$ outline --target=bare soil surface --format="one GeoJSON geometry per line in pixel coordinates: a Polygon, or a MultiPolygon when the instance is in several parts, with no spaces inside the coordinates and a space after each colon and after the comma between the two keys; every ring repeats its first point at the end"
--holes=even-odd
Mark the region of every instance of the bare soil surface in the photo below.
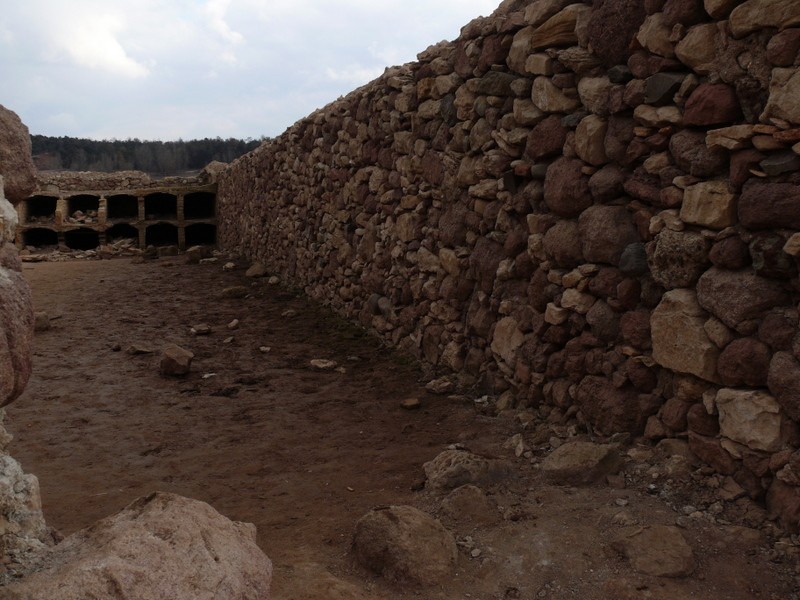
{"type": "Polygon", "coordinates": [[[681,469],[647,447],[633,447],[615,484],[578,488],[545,485],[537,467],[558,437],[573,434],[540,411],[539,420],[528,424],[512,416],[492,417],[476,407],[475,395],[437,396],[425,391],[426,378],[416,363],[292,291],[244,276],[245,262],[226,272],[222,264],[186,265],[181,257],[141,263],[126,259],[25,264],[38,310],[48,312],[53,327],[36,335],[35,373],[24,396],[8,408],[7,427],[16,437],[9,452],[39,478],[47,523],[67,535],[119,510],[138,497],[160,489],[205,501],[231,519],[256,523],[259,544],[274,563],[273,598],[282,599],[628,598],[799,599],[797,541],[773,527],[762,510],[744,498],[719,499],[726,482],[696,467],[681,469]],[[458,564],[451,581],[429,589],[387,582],[356,564],[350,547],[356,521],[374,506],[412,504],[440,518],[459,542],[458,564]],[[421,488],[424,464],[452,444],[461,444],[474,453],[510,459],[515,474],[484,489],[488,502],[454,512],[441,507],[446,494],[421,488]],[[692,548],[696,565],[691,575],[675,578],[642,574],[612,547],[615,539],[655,524],[678,525],[692,548]],[[159,376],[159,352],[166,343],[175,343],[195,353],[191,374],[183,379],[159,376]],[[519,458],[502,443],[521,432],[531,448],[519,458]],[[222,298],[224,288],[247,286],[246,298],[222,298]],[[341,370],[319,370],[310,365],[313,359],[334,360],[341,370]],[[422,401],[418,410],[405,410],[400,403],[411,397],[422,401]],[[210,335],[192,335],[191,327],[204,323],[211,327],[210,335]],[[131,345],[154,353],[131,354],[131,345]]]}

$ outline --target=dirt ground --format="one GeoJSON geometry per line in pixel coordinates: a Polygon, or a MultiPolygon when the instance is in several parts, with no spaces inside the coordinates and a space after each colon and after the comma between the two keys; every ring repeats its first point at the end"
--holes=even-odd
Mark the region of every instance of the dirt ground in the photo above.
{"type": "Polygon", "coordinates": [[[34,375],[24,395],[7,410],[6,427],[16,435],[9,452],[39,478],[47,523],[67,535],[119,510],[138,497],[159,489],[203,500],[231,519],[256,523],[259,544],[274,563],[273,598],[298,599],[625,598],[800,599],[797,540],[774,529],[759,509],[744,499],[721,505],[707,473],[694,469],[679,476],[662,467],[650,448],[630,452],[621,485],[581,488],[543,485],[537,466],[548,440],[514,418],[489,416],[476,409],[475,395],[439,396],[425,392],[426,378],[411,359],[395,352],[301,296],[263,279],[247,279],[243,260],[226,272],[222,264],[188,265],[179,257],[140,263],[128,259],[27,263],[24,270],[33,287],[36,309],[49,313],[52,328],[36,334],[34,375]],[[451,581],[434,589],[393,585],[364,570],[352,559],[351,544],[355,522],[374,506],[413,504],[439,517],[460,543],[459,565],[451,581]],[[485,489],[489,502],[483,518],[442,511],[442,495],[421,488],[422,464],[457,442],[480,454],[507,458],[514,463],[515,476],[485,489]],[[609,545],[626,527],[677,523],[694,551],[697,567],[688,577],[668,578],[640,574],[609,545]],[[190,375],[182,379],[159,376],[159,350],[171,341],[196,353],[190,375]],[[531,452],[519,459],[502,444],[517,432],[530,437],[531,452]],[[336,360],[341,370],[318,370],[310,365],[312,359],[336,360]],[[223,289],[243,285],[249,289],[245,298],[222,298],[223,289]],[[210,335],[196,336],[189,329],[203,322],[211,327],[210,335]],[[406,411],[400,402],[419,397],[422,408],[406,411]],[[687,518],[686,504],[695,506],[695,518],[687,518]],[[131,354],[131,345],[154,353],[131,354]]]}

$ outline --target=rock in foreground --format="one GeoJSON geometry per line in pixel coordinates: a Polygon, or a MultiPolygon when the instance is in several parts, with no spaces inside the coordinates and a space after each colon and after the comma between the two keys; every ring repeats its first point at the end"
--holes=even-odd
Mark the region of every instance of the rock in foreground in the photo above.
{"type": "Polygon", "coordinates": [[[134,502],[121,512],[73,535],[51,549],[43,551],[37,562],[40,566],[26,578],[3,589],[3,600],[29,600],[49,598],[63,600],[83,600],[90,598],[113,600],[268,600],[273,565],[255,543],[256,532],[253,525],[233,522],[222,516],[207,504],[170,494],[158,493],[134,502]]]}
{"type": "Polygon", "coordinates": [[[409,506],[395,506],[371,511],[361,518],[356,526],[353,547],[357,560],[370,570],[392,581],[428,585],[442,582],[451,574],[456,562],[457,550],[453,537],[439,522],[420,510],[409,506]]]}

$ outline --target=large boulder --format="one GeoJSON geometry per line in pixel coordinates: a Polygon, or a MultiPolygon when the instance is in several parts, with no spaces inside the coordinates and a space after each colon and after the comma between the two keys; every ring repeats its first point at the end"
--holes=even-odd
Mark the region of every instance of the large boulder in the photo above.
{"type": "MultiPolygon", "coordinates": [[[[10,403],[22,393],[31,373],[32,363],[32,343],[34,323],[32,300],[29,287],[21,272],[21,263],[12,242],[17,221],[16,213],[11,205],[4,197],[0,187],[0,407],[10,403]]],[[[0,177],[0,186],[4,178],[0,177]]]]}
{"type": "Polygon", "coordinates": [[[457,548],[454,538],[439,522],[420,510],[410,506],[391,506],[370,511],[357,522],[353,543],[354,552],[357,560],[368,569],[394,582],[427,585],[442,583],[452,575],[457,559],[457,548]]]}
{"type": "Polygon", "coordinates": [[[16,204],[29,196],[36,186],[36,170],[32,160],[30,135],[28,129],[14,112],[0,105],[0,174],[4,177],[5,196],[12,204],[16,204]]]}
{"type": "Polygon", "coordinates": [[[107,600],[265,600],[269,598],[272,564],[255,543],[256,534],[254,525],[233,522],[219,514],[207,504],[171,494],[158,493],[135,501],[119,513],[74,534],[59,544],[42,552],[35,562],[38,566],[27,576],[3,589],[3,600],[29,600],[35,598],[57,598],[61,600],[83,600],[87,598],[102,598],[107,600]]]}

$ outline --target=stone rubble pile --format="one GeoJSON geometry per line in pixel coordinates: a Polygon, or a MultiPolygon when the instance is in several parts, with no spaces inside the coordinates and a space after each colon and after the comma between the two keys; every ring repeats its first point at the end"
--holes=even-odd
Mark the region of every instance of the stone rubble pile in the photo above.
{"type": "Polygon", "coordinates": [[[389,69],[381,77],[302,120],[219,174],[219,238],[222,246],[256,260],[288,282],[441,370],[512,396],[512,407],[551,405],[578,419],[582,426],[601,437],[625,431],[655,440],[683,437],[697,456],[767,506],[789,528],[800,525],[800,361],[797,258],[800,254],[800,3],[777,0],[606,0],[591,2],[506,0],[491,17],[471,21],[454,42],[435,45],[420,54],[417,62],[389,69]]]}

